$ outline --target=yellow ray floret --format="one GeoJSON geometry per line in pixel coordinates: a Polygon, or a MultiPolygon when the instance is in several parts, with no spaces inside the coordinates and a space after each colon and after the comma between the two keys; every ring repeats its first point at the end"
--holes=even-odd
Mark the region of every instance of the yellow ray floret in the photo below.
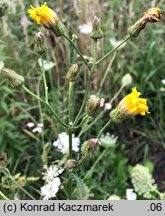
{"type": "Polygon", "coordinates": [[[125,112],[130,115],[135,115],[139,114],[143,116],[145,116],[146,113],[149,113],[149,109],[147,105],[147,99],[143,98],[139,98],[139,96],[142,94],[136,90],[136,87],[134,87],[133,89],[132,87],[132,92],[123,98],[119,104],[120,109],[121,109],[125,112]]]}
{"type": "Polygon", "coordinates": [[[58,18],[55,12],[47,6],[47,5],[46,1],[45,3],[40,6],[41,7],[36,7],[36,8],[31,5],[31,7],[28,11],[28,12],[31,16],[33,20],[34,19],[37,23],[38,24],[43,25],[47,25],[55,23],[55,22],[58,18]]]}

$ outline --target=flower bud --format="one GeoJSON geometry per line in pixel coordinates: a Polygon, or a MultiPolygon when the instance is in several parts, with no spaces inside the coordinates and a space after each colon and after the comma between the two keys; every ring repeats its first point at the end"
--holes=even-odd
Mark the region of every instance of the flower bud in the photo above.
{"type": "Polygon", "coordinates": [[[12,70],[7,68],[4,68],[2,72],[3,74],[9,81],[13,86],[17,88],[17,87],[21,87],[24,83],[24,77],[23,77],[15,72],[15,71],[12,70]]]}
{"type": "Polygon", "coordinates": [[[5,14],[7,10],[9,5],[8,0],[0,0],[0,17],[3,17],[5,14]]]}
{"type": "Polygon", "coordinates": [[[81,148],[81,151],[83,155],[88,157],[92,157],[98,152],[99,148],[99,140],[95,138],[92,138],[88,140],[89,141],[84,142],[81,148]]]}
{"type": "Polygon", "coordinates": [[[128,72],[127,74],[123,76],[122,81],[122,85],[123,87],[131,84],[132,82],[132,77],[128,72]]]}
{"type": "Polygon", "coordinates": [[[85,110],[87,115],[91,116],[89,117],[94,117],[94,116],[100,107],[100,98],[96,97],[95,95],[91,95],[88,101],[87,102],[85,110]]]}
{"type": "Polygon", "coordinates": [[[103,36],[103,32],[102,34],[100,20],[99,18],[95,16],[92,23],[92,31],[90,35],[92,39],[96,40],[96,41],[102,38],[103,36]]]}
{"type": "Polygon", "coordinates": [[[37,54],[42,55],[47,51],[47,48],[45,44],[45,36],[42,32],[38,32],[37,34],[36,32],[35,39],[34,50],[37,54]]]}
{"type": "Polygon", "coordinates": [[[77,64],[73,64],[73,66],[72,64],[68,71],[66,78],[70,81],[72,81],[70,82],[76,81],[77,78],[78,66],[77,64]]]}
{"type": "Polygon", "coordinates": [[[75,167],[76,163],[76,161],[72,159],[70,159],[66,161],[65,166],[66,169],[73,169],[75,167]]]}

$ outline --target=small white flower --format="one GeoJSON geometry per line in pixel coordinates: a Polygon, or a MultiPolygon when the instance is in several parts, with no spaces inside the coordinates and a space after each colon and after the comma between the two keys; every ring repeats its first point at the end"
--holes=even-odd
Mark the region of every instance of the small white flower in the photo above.
{"type": "Polygon", "coordinates": [[[44,175],[43,179],[47,182],[54,180],[52,179],[59,176],[64,170],[65,169],[61,168],[60,169],[55,165],[51,165],[46,171],[44,174],[44,175]]]}
{"type": "Polygon", "coordinates": [[[162,84],[164,84],[165,86],[165,79],[161,80],[162,84]]]}
{"type": "Polygon", "coordinates": [[[34,133],[38,133],[36,132],[41,133],[42,132],[42,128],[40,127],[36,127],[31,131],[34,133]]]}
{"type": "Polygon", "coordinates": [[[111,110],[112,106],[111,103],[105,103],[105,108],[104,106],[105,110],[111,110]]]}
{"type": "MultiPolygon", "coordinates": [[[[53,142],[53,146],[55,146],[59,151],[63,153],[63,154],[68,153],[69,149],[69,137],[67,133],[65,132],[63,132],[58,135],[58,139],[57,140],[53,142]]],[[[78,152],[79,151],[80,139],[73,134],[72,137],[72,150],[76,152],[78,152]]]]}
{"type": "Polygon", "coordinates": [[[33,122],[29,122],[25,125],[29,128],[35,127],[34,126],[35,124],[33,122]]]}
{"type": "Polygon", "coordinates": [[[61,181],[59,177],[54,178],[52,181],[50,181],[42,187],[41,188],[41,196],[43,196],[43,200],[47,200],[53,197],[56,197],[56,195],[58,191],[61,184],[61,181]]]}
{"type": "Polygon", "coordinates": [[[105,101],[104,97],[103,99],[102,97],[100,100],[100,107],[104,107],[105,101]]]}
{"type": "Polygon", "coordinates": [[[83,24],[78,27],[78,28],[80,32],[80,33],[84,34],[88,34],[91,33],[92,29],[92,23],[90,22],[83,24]]]}
{"type": "Polygon", "coordinates": [[[128,189],[127,188],[126,193],[127,200],[136,200],[137,196],[135,192],[134,193],[133,189],[128,189]]]}
{"type": "Polygon", "coordinates": [[[112,134],[111,136],[109,133],[105,133],[107,134],[101,136],[100,141],[102,146],[103,145],[105,147],[111,147],[115,146],[115,145],[117,141],[118,137],[117,137],[114,135],[112,134]]]}

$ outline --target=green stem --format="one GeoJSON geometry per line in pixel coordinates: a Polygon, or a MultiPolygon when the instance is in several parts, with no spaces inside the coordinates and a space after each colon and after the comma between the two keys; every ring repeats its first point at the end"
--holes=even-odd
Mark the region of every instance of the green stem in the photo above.
{"type": "MultiPolygon", "coordinates": [[[[72,127],[70,126],[69,130],[68,128],[69,136],[69,159],[72,159],[72,127]]],[[[69,192],[68,194],[69,196],[69,200],[73,199],[72,198],[72,178],[70,177],[70,173],[68,170],[68,175],[69,181],[68,182],[69,186],[68,184],[69,188],[69,192]]]]}
{"type": "Polygon", "coordinates": [[[46,80],[45,72],[43,58],[41,55],[41,66],[43,78],[44,85],[45,95],[45,100],[47,104],[48,102],[48,88],[46,80]]]}
{"type": "Polygon", "coordinates": [[[82,113],[86,103],[88,96],[89,92],[90,92],[92,80],[93,74],[96,64],[96,53],[97,45],[97,41],[93,41],[93,65],[91,71],[90,69],[90,73],[88,81],[86,90],[84,98],[81,106],[78,113],[76,118],[73,124],[75,126],[79,120],[79,118],[82,113]]]}
{"type": "Polygon", "coordinates": [[[50,105],[49,103],[48,103],[44,100],[38,96],[36,95],[23,85],[23,89],[32,96],[36,98],[38,100],[44,103],[45,104],[46,104],[53,114],[58,122],[65,127],[68,128],[68,125],[66,124],[61,120],[60,119],[53,109],[50,105]]]}
{"type": "Polygon", "coordinates": [[[73,85],[72,81],[69,81],[69,85],[68,94],[68,122],[70,123],[71,122],[72,112],[71,102],[72,90],[73,85]]]}
{"type": "Polygon", "coordinates": [[[131,36],[129,35],[123,40],[115,47],[104,56],[99,60],[96,62],[96,65],[103,61],[105,59],[110,55],[116,50],[124,43],[129,39],[130,39],[131,36]]]}
{"type": "Polygon", "coordinates": [[[99,132],[97,136],[98,140],[99,139],[106,128],[112,123],[111,119],[110,119],[99,132]]]}
{"type": "Polygon", "coordinates": [[[5,200],[10,200],[3,194],[0,190],[0,197],[1,197],[5,200]]]}
{"type": "Polygon", "coordinates": [[[87,61],[86,60],[83,56],[82,54],[73,42],[69,37],[70,36],[64,35],[63,34],[64,38],[66,38],[77,52],[78,53],[82,60],[85,64],[90,71],[90,68],[87,61]]]}
{"type": "Polygon", "coordinates": [[[106,78],[109,72],[109,70],[112,64],[115,59],[116,55],[116,51],[112,57],[111,61],[110,61],[106,70],[102,79],[100,83],[99,91],[98,92],[100,93],[106,78]]]}
{"type": "Polygon", "coordinates": [[[16,182],[18,181],[15,181],[15,180],[11,175],[8,169],[4,170],[1,171],[5,174],[3,175],[5,175],[11,179],[18,187],[20,190],[21,190],[33,200],[35,200],[35,198],[21,186],[16,182]]]}

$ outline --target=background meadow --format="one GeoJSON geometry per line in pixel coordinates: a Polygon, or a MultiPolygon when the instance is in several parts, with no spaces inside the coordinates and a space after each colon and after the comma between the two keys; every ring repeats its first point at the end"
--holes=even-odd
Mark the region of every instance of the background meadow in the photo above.
{"type": "MultiPolygon", "coordinates": [[[[74,136],[79,136],[81,142],[95,136],[108,118],[110,105],[106,105],[120,88],[122,77],[128,73],[132,76],[133,81],[131,85],[125,87],[113,101],[112,108],[114,108],[125,95],[129,93],[132,87],[136,86],[143,96],[147,98],[151,113],[145,117],[139,116],[127,120],[117,125],[107,129],[105,140],[106,145],[102,145],[97,156],[92,159],[86,161],[79,171],[79,176],[83,181],[86,192],[83,196],[77,186],[74,199],[107,199],[110,195],[115,194],[125,198],[127,188],[133,188],[130,176],[130,170],[137,164],[148,166],[161,192],[165,191],[165,117],[164,113],[165,105],[165,41],[165,23],[148,24],[138,37],[130,40],[112,56],[96,68],[92,86],[92,93],[105,99],[104,105],[105,115],[101,117],[99,121],[93,124],[91,130],[82,131],[74,136]],[[108,74],[103,84],[102,80],[106,70],[108,74]]],[[[48,164],[55,163],[64,156],[61,152],[56,150],[53,143],[64,129],[52,118],[49,110],[28,95],[22,90],[13,88],[0,74],[0,152],[7,153],[8,162],[7,166],[15,180],[37,199],[40,199],[40,189],[44,184],[42,177],[42,145],[43,141],[48,153],[48,164]],[[33,127],[28,127],[29,123],[33,123],[33,127]],[[44,128],[40,123],[44,122],[44,128]]],[[[12,0],[8,13],[0,21],[0,61],[4,62],[6,67],[13,69],[24,77],[26,85],[37,94],[39,90],[42,97],[44,93],[40,84],[41,74],[39,56],[34,53],[34,35],[41,30],[46,34],[48,51],[45,57],[46,76],[48,84],[50,102],[53,108],[63,120],[67,121],[67,91],[66,74],[70,65],[81,60],[65,39],[56,37],[50,32],[33,22],[27,12],[30,4],[37,5],[45,1],[12,0]]],[[[103,37],[98,44],[97,58],[99,59],[112,48],[116,42],[122,40],[127,33],[127,29],[149,8],[157,6],[165,12],[165,0],[144,1],[110,0],[66,0],[53,1],[47,0],[49,7],[56,11],[66,27],[69,35],[75,34],[78,36],[77,45],[84,55],[91,57],[91,39],[89,35],[92,20],[95,15],[101,19],[103,37]]],[[[80,63],[78,78],[73,95],[73,117],[78,111],[82,101],[87,79],[84,66],[80,63]]],[[[1,174],[0,189],[12,199],[29,199],[23,192],[1,174]]],[[[56,199],[65,199],[65,192],[62,188],[57,194],[56,199]]]]}

